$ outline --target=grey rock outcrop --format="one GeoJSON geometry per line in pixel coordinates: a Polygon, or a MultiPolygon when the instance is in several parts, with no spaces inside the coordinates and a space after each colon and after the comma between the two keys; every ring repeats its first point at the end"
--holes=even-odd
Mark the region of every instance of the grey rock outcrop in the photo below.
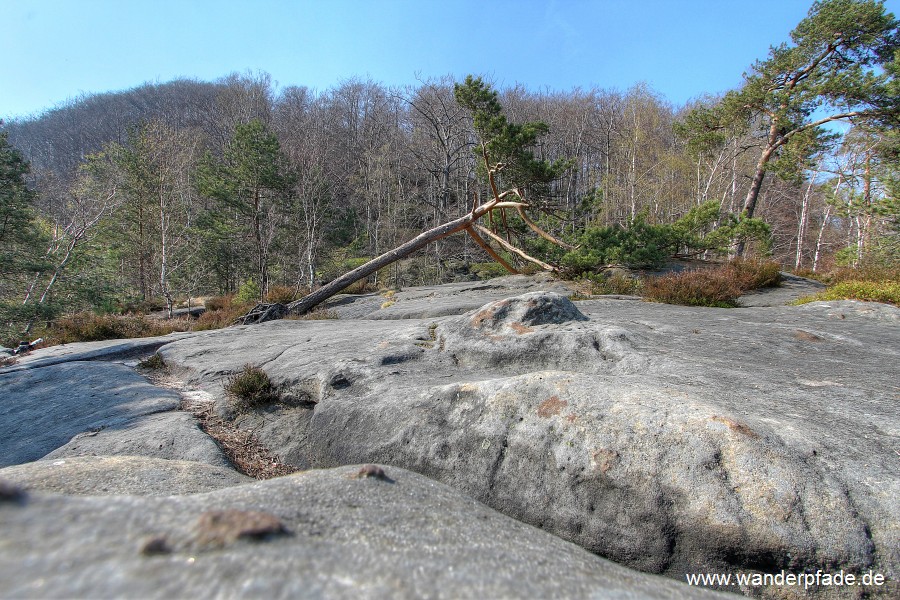
{"type": "Polygon", "coordinates": [[[450,488],[413,473],[391,467],[361,469],[357,466],[302,474],[203,494],[157,498],[128,496],[83,498],[32,494],[0,501],[0,578],[4,583],[3,596],[21,598],[74,597],[108,598],[235,597],[284,598],[542,598],[654,599],[715,598],[718,594],[656,576],[636,572],[597,557],[554,536],[505,517],[450,488]]]}
{"type": "Polygon", "coordinates": [[[74,495],[101,496],[112,495],[166,496],[199,493],[248,483],[255,480],[238,473],[230,467],[214,466],[194,461],[151,458],[144,456],[76,456],[51,460],[45,460],[7,467],[0,470],[0,479],[13,483],[30,493],[35,491],[74,495]]]}
{"type": "Polygon", "coordinates": [[[194,333],[176,332],[165,336],[116,340],[110,340],[65,344],[38,349],[16,358],[16,363],[11,366],[0,368],[0,375],[15,372],[70,362],[81,361],[109,361],[148,356],[161,346],[176,340],[192,337],[194,333]]]}
{"type": "Polygon", "coordinates": [[[491,301],[531,292],[546,291],[567,295],[575,291],[568,283],[554,279],[545,272],[533,276],[511,275],[484,281],[464,282],[407,288],[396,292],[389,297],[374,293],[361,295],[339,295],[325,302],[325,307],[335,313],[342,319],[392,320],[403,319],[419,319],[458,315],[478,308],[491,301]]]}
{"type": "Polygon", "coordinates": [[[68,443],[73,436],[87,432],[126,427],[139,417],[176,409],[180,403],[180,397],[176,392],[155,387],[133,370],[121,364],[97,362],[67,362],[48,366],[0,374],[0,449],[0,466],[7,466],[36,460],[68,443]]]}
{"type": "Polygon", "coordinates": [[[221,467],[231,467],[230,463],[215,442],[198,427],[197,420],[189,413],[172,411],[137,417],[115,426],[93,425],[91,429],[73,436],[68,442],[44,456],[42,460],[52,460],[80,456],[139,456],[174,460],[193,461],[221,467]]]}
{"type": "Polygon", "coordinates": [[[264,444],[286,461],[303,468],[370,462],[399,465],[440,480],[511,516],[543,528],[622,564],[678,577],[693,571],[762,572],[844,569],[857,572],[873,569],[896,581],[900,571],[900,473],[895,454],[900,419],[893,368],[900,356],[897,308],[861,303],[819,303],[798,307],[703,309],[604,299],[571,304],[550,294],[522,297],[457,316],[397,321],[289,321],[226,330],[163,347],[166,361],[184,369],[191,382],[215,394],[228,374],[239,370],[251,355],[282,389],[285,401],[236,417],[237,425],[255,431],[264,444]],[[533,302],[543,308],[529,318],[524,307],[533,302]]]}

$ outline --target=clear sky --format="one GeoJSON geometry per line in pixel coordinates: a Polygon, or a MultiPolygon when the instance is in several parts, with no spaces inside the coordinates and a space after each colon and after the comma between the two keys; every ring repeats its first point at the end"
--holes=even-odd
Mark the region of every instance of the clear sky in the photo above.
{"type": "MultiPolygon", "coordinates": [[[[766,57],[769,46],[789,39],[789,31],[806,15],[812,0],[207,0],[0,0],[0,118],[36,114],[83,93],[123,90],[148,82],[163,82],[182,77],[211,81],[233,72],[267,71],[279,86],[302,85],[321,91],[354,76],[392,85],[416,84],[416,77],[484,75],[500,87],[520,83],[532,89],[569,90],[577,86],[626,89],[643,80],[675,105],[706,93],[719,93],[740,85],[742,73],[757,59],[766,57]]],[[[900,13],[900,0],[886,0],[888,10],[900,13]]]]}

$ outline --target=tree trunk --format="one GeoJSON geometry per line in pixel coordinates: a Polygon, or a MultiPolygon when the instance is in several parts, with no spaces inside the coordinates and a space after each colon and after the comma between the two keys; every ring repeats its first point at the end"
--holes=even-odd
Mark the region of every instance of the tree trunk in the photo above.
{"type": "Polygon", "coordinates": [[[811,177],[805,194],[802,201],[800,218],[798,228],[796,253],[795,258],[795,270],[799,270],[802,266],[803,258],[803,247],[807,226],[810,202],[811,191],[815,180],[818,175],[818,170],[816,170],[811,177]]]}
{"type": "Polygon", "coordinates": [[[246,315],[237,320],[237,324],[253,324],[283,317],[288,314],[304,314],[350,285],[403,258],[433,242],[472,226],[472,223],[486,213],[485,206],[476,211],[425,232],[415,238],[343,275],[301,299],[287,305],[275,304],[259,304],[246,315]]]}
{"type": "MultiPolygon", "coordinates": [[[[747,218],[752,218],[754,214],[757,201],[766,173],[765,168],[777,146],[767,145],[761,155],[756,167],[754,175],[743,206],[742,211],[747,218]]],[[[735,254],[736,257],[742,257],[745,249],[745,243],[742,241],[736,245],[735,254]]]]}

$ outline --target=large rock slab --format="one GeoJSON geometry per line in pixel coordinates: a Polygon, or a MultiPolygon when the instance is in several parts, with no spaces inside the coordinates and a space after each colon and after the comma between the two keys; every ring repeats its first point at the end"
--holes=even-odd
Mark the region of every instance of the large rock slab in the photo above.
{"type": "Polygon", "coordinates": [[[90,431],[111,430],[128,427],[139,417],[176,409],[181,401],[177,392],[156,387],[129,368],[120,364],[96,362],[67,362],[23,371],[0,374],[0,397],[4,400],[0,405],[0,467],[33,461],[68,443],[74,435],[90,431]]]}
{"type": "Polygon", "coordinates": [[[297,467],[322,467],[371,461],[404,466],[449,484],[510,515],[541,527],[623,564],[678,577],[694,571],[761,572],[844,569],[857,572],[873,569],[896,581],[900,572],[900,469],[896,457],[900,428],[895,369],[900,353],[899,310],[891,306],[853,302],[812,304],[799,307],[701,309],[619,300],[579,301],[576,313],[562,297],[548,296],[485,306],[462,316],[399,321],[286,321],[226,330],[162,348],[166,361],[183,368],[192,382],[218,394],[223,380],[252,358],[283,388],[285,401],[236,417],[238,425],[253,429],[266,446],[297,467]],[[543,316],[524,318],[531,302],[543,306],[543,316]]]}
{"type": "Polygon", "coordinates": [[[0,375],[75,361],[107,361],[149,356],[162,346],[173,341],[197,335],[189,332],[175,332],[164,336],[116,340],[107,340],[91,342],[80,342],[40,348],[21,356],[16,357],[16,363],[11,366],[0,368],[0,375]]]}
{"type": "Polygon", "coordinates": [[[754,290],[741,296],[738,301],[741,307],[770,307],[787,305],[803,297],[813,295],[825,290],[826,286],[821,282],[793,275],[789,273],[781,272],[781,284],[776,287],[754,290]]]}
{"type": "Polygon", "coordinates": [[[325,303],[325,307],[337,314],[342,319],[419,319],[461,314],[479,307],[490,301],[535,291],[551,291],[566,295],[574,294],[574,288],[567,282],[554,279],[545,272],[533,276],[515,275],[500,277],[485,281],[462,282],[437,285],[405,288],[388,296],[381,294],[347,295],[336,296],[325,303]]]}
{"type": "Polygon", "coordinates": [[[77,456],[52,460],[43,460],[0,469],[0,479],[13,483],[30,492],[38,491],[74,495],[100,496],[116,495],[166,496],[199,493],[248,483],[254,480],[237,472],[229,467],[211,465],[192,461],[151,458],[144,456],[77,456]]]}
{"type": "MultiPolygon", "coordinates": [[[[200,429],[196,418],[185,412],[174,411],[138,417],[116,426],[93,425],[90,430],[76,435],[68,442],[44,456],[42,460],[52,460],[80,456],[139,456],[173,460],[193,461],[221,467],[231,468],[231,464],[218,445],[204,432],[200,429]]],[[[157,388],[149,388],[150,393],[158,393],[157,388]]]]}
{"type": "Polygon", "coordinates": [[[105,598],[238,597],[281,598],[554,598],[643,599],[715,598],[718,594],[656,576],[638,573],[600,558],[554,536],[504,516],[439,483],[392,466],[362,470],[358,467],[312,472],[203,494],[157,498],[127,496],[86,498],[34,495],[0,502],[0,578],[4,583],[3,595],[18,598],[77,597],[105,598]]]}

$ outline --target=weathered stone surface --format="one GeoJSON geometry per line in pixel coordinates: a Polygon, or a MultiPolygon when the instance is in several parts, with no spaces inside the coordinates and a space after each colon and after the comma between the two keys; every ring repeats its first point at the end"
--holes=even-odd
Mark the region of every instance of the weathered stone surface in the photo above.
{"type": "Polygon", "coordinates": [[[384,478],[359,476],[360,466],[313,472],[203,494],[162,498],[120,497],[82,498],[33,494],[20,501],[0,503],[0,578],[4,583],[3,596],[22,598],[71,597],[110,598],[128,597],[391,598],[712,598],[718,594],[656,576],[638,573],[604,560],[547,533],[505,517],[446,486],[397,468],[383,466],[384,478]]]}
{"type": "Polygon", "coordinates": [[[255,481],[229,467],[217,466],[186,460],[170,460],[140,456],[76,456],[51,460],[44,460],[7,467],[0,470],[0,479],[12,482],[29,492],[39,491],[73,495],[123,495],[164,496],[199,493],[242,484],[255,481]]]}
{"type": "Polygon", "coordinates": [[[406,288],[388,297],[378,294],[336,296],[325,303],[326,308],[335,312],[342,319],[419,319],[461,314],[480,307],[490,301],[536,291],[549,291],[571,296],[574,290],[567,282],[556,280],[544,273],[532,276],[514,275],[488,280],[406,288]]]}
{"type": "MultiPolygon", "coordinates": [[[[899,417],[895,368],[900,352],[898,308],[854,302],[730,310],[691,308],[623,300],[595,300],[576,303],[588,321],[558,319],[529,325],[516,319],[476,319],[483,308],[463,316],[399,321],[288,321],[226,330],[163,347],[167,362],[190,370],[191,381],[216,394],[224,378],[252,358],[284,389],[286,401],[236,418],[283,459],[303,469],[371,461],[399,465],[438,479],[514,517],[535,524],[623,564],[678,577],[693,571],[876,570],[895,580],[900,572],[900,469],[896,457],[899,417]]],[[[548,312],[559,312],[561,301],[547,295],[548,312]]]]}
{"type": "Polygon", "coordinates": [[[176,392],[155,387],[131,369],[121,364],[94,362],[67,362],[67,363],[0,374],[0,455],[0,467],[34,461],[69,442],[74,435],[90,431],[111,430],[130,426],[136,418],[177,408],[181,400],[176,392]]]}
{"type": "Polygon", "coordinates": [[[163,345],[176,340],[197,335],[189,332],[177,332],[164,336],[118,340],[110,340],[91,342],[81,342],[41,348],[17,357],[15,365],[0,368],[0,375],[74,361],[118,360],[136,357],[144,357],[150,355],[163,345]]]}
{"type": "Polygon", "coordinates": [[[743,307],[770,307],[787,305],[800,298],[818,293],[824,290],[826,286],[820,282],[806,278],[796,276],[788,273],[781,272],[782,281],[778,287],[755,290],[744,295],[739,298],[739,304],[743,307]]]}
{"type": "Polygon", "coordinates": [[[214,441],[199,428],[196,418],[186,412],[167,412],[139,417],[117,426],[91,430],[75,435],[69,442],[47,454],[43,460],[54,460],[77,456],[143,456],[163,459],[192,461],[230,468],[231,464],[214,441]]]}

